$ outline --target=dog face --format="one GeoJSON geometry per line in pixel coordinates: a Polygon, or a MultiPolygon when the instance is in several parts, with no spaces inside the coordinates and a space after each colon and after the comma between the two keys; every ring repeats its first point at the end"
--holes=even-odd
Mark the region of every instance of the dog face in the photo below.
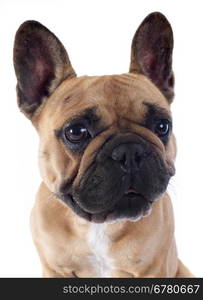
{"type": "Polygon", "coordinates": [[[170,177],[174,175],[175,141],[172,132],[172,121],[170,109],[170,105],[173,94],[173,75],[171,67],[173,42],[172,30],[166,18],[161,13],[153,13],[148,16],[139,27],[132,42],[130,73],[121,75],[85,77],[77,77],[72,67],[65,49],[57,38],[47,29],[37,22],[31,21],[25,22],[19,29],[16,35],[14,50],[14,62],[17,79],[18,104],[27,117],[31,119],[39,134],[40,140],[39,160],[42,177],[45,183],[51,191],[77,214],[89,221],[97,222],[112,221],[119,219],[135,220],[149,213],[153,202],[161,197],[166,190],[170,177]]]}

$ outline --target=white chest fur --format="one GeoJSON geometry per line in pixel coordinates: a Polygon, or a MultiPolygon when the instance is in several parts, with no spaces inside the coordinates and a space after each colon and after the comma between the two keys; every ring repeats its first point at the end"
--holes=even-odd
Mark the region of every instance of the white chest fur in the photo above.
{"type": "Polygon", "coordinates": [[[95,276],[100,277],[110,277],[111,273],[114,268],[112,263],[112,259],[108,256],[108,250],[110,242],[110,241],[106,233],[106,230],[107,224],[103,223],[105,224],[91,224],[90,228],[88,232],[88,243],[92,254],[89,258],[92,265],[92,267],[95,271],[97,275],[95,276]]]}

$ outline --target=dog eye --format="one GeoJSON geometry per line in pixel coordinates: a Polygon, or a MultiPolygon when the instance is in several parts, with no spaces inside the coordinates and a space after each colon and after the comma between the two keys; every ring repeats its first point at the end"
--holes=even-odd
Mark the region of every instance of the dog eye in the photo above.
{"type": "Polygon", "coordinates": [[[155,132],[159,137],[163,137],[167,135],[169,133],[170,127],[169,121],[165,119],[158,121],[155,127],[155,132]]]}
{"type": "Polygon", "coordinates": [[[89,133],[87,129],[84,125],[80,124],[75,124],[77,125],[73,125],[66,128],[65,129],[64,133],[65,137],[69,142],[74,143],[79,143],[83,142],[89,137],[89,133]]]}

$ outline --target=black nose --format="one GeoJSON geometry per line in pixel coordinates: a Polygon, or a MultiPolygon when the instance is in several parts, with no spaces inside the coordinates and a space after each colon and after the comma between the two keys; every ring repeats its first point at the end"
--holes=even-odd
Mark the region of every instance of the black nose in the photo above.
{"type": "Polygon", "coordinates": [[[119,163],[121,167],[124,172],[128,173],[139,170],[148,154],[144,146],[140,144],[130,143],[126,143],[128,144],[122,144],[113,149],[111,156],[113,160],[119,162],[119,163]]]}

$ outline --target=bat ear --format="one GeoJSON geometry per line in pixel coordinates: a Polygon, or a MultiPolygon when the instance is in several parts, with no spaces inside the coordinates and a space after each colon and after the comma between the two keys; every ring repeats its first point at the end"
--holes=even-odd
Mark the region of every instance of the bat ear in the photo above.
{"type": "Polygon", "coordinates": [[[130,72],[140,72],[146,76],[160,89],[167,99],[171,102],[174,95],[174,78],[172,68],[173,35],[172,29],[170,24],[164,15],[158,12],[155,12],[147,16],[141,24],[134,36],[132,43],[131,53],[131,57],[130,72]]]}
{"type": "Polygon", "coordinates": [[[16,34],[14,46],[14,66],[17,79],[17,89],[18,105],[28,118],[32,118],[32,117],[45,100],[57,87],[64,79],[76,76],[69,60],[68,54],[63,46],[56,36],[40,23],[35,21],[27,21],[21,25],[16,34]]]}

